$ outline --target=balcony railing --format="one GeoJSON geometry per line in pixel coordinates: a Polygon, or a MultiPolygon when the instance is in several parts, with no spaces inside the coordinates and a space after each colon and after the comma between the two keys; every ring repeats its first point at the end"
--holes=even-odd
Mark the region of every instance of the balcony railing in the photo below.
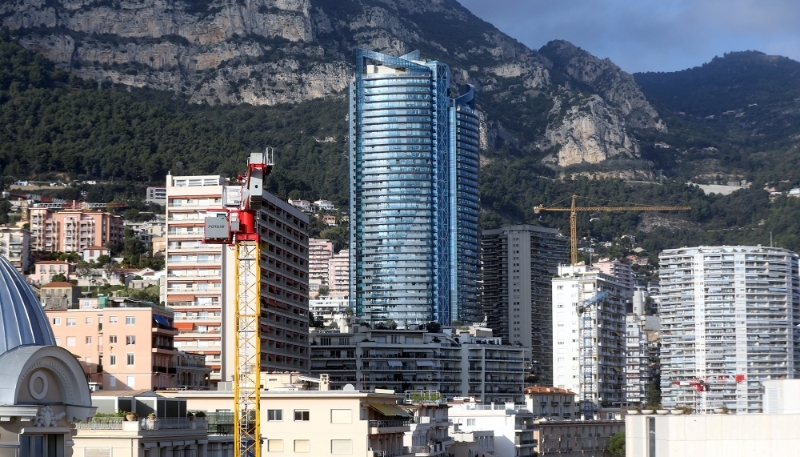
{"type": "Polygon", "coordinates": [[[122,417],[102,417],[98,418],[94,418],[89,422],[78,422],[74,424],[76,430],[122,430],[122,424],[126,419],[122,417]]]}
{"type": "Polygon", "coordinates": [[[399,449],[393,450],[373,450],[371,454],[375,457],[396,457],[410,454],[411,452],[408,447],[404,447],[399,449]]]}
{"type": "Polygon", "coordinates": [[[405,427],[410,425],[411,421],[407,420],[371,420],[367,422],[369,427],[374,427],[378,428],[383,427],[405,427]]]}

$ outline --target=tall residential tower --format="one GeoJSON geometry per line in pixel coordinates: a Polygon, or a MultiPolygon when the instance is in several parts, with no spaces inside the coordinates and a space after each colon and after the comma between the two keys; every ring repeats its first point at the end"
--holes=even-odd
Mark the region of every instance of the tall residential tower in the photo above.
{"type": "Polygon", "coordinates": [[[478,320],[479,241],[478,228],[479,199],[478,186],[479,123],[471,86],[460,98],[450,98],[450,68],[441,62],[420,60],[418,51],[399,57],[358,49],[356,53],[356,80],[350,87],[350,170],[351,302],[357,314],[371,321],[395,320],[400,325],[436,321],[446,325],[457,320],[469,322],[478,320]]]}

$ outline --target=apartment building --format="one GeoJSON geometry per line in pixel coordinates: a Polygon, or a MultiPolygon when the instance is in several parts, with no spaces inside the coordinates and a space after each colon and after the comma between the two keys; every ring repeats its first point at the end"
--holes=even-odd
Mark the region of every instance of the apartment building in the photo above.
{"type": "Polygon", "coordinates": [[[154,203],[162,206],[166,205],[167,199],[167,192],[166,187],[160,186],[155,187],[147,187],[146,192],[146,203],[154,203]]]}
{"type": "Polygon", "coordinates": [[[124,221],[124,228],[131,228],[139,241],[144,245],[150,247],[153,243],[153,239],[163,237],[166,231],[166,221],[163,216],[157,216],[156,218],[150,221],[136,222],[128,221],[124,221]]]}
{"type": "Polygon", "coordinates": [[[527,406],[511,403],[487,404],[480,404],[472,402],[454,401],[449,403],[450,435],[465,434],[483,431],[494,431],[494,455],[499,456],[529,457],[536,456],[536,442],[533,435],[534,425],[534,418],[532,413],[527,410],[527,406]]]}
{"type": "MultiPolygon", "coordinates": [[[[263,440],[262,456],[306,456],[323,457],[335,455],[349,455],[369,457],[414,457],[414,453],[404,445],[405,434],[409,432],[413,416],[397,404],[404,396],[392,393],[328,390],[321,384],[321,390],[285,390],[271,389],[261,393],[261,423],[263,440]]],[[[169,391],[160,393],[167,397],[185,399],[189,410],[211,412],[231,410],[234,398],[233,391],[169,391]]]]}
{"type": "Polygon", "coordinates": [[[30,241],[30,231],[13,226],[0,225],[0,255],[8,259],[15,268],[21,273],[26,273],[31,263],[30,254],[31,250],[30,241]]]}
{"type": "Polygon", "coordinates": [[[333,255],[333,243],[325,239],[312,239],[309,239],[309,276],[310,292],[316,297],[321,286],[328,286],[329,276],[329,262],[333,255]]]}
{"type": "Polygon", "coordinates": [[[57,345],[66,348],[79,360],[89,382],[105,390],[166,389],[176,387],[176,352],[173,341],[178,332],[173,325],[173,314],[170,309],[149,303],[105,297],[94,299],[85,299],[80,302],[80,307],[71,309],[45,307],[57,345]]]}
{"type": "Polygon", "coordinates": [[[80,252],[92,246],[104,246],[108,243],[123,243],[123,222],[120,216],[104,212],[87,209],[72,209],[55,212],[48,208],[35,206],[30,209],[31,249],[40,252],[80,252]]]}
{"type": "Polygon", "coordinates": [[[77,307],[80,296],[80,288],[68,282],[51,282],[41,286],[39,297],[42,305],[52,309],[67,309],[77,307]]]}
{"type": "Polygon", "coordinates": [[[75,278],[75,273],[76,265],[65,261],[39,261],[34,264],[32,273],[26,277],[29,283],[38,285],[52,282],[53,276],[62,275],[69,280],[75,278]]]}
{"type": "Polygon", "coordinates": [[[626,400],[629,405],[641,407],[646,406],[648,386],[656,381],[661,369],[658,361],[660,354],[660,335],[658,331],[659,320],[657,316],[642,316],[634,313],[626,315],[625,332],[625,349],[626,353],[625,374],[625,390],[626,400]]]}
{"type": "Polygon", "coordinates": [[[177,176],[167,175],[166,191],[166,274],[163,284],[162,300],[174,310],[174,323],[179,332],[175,337],[175,348],[185,351],[202,354],[206,357],[206,366],[212,369],[210,377],[213,384],[221,379],[221,355],[223,350],[222,327],[222,302],[225,290],[223,278],[234,265],[223,263],[223,251],[230,248],[223,246],[203,243],[204,221],[208,208],[219,208],[224,185],[228,185],[228,180],[218,175],[198,176],[177,176]]]}
{"type": "MultiPolygon", "coordinates": [[[[548,457],[552,456],[565,457],[604,457],[609,455],[608,447],[611,437],[617,433],[625,430],[625,421],[619,420],[565,421],[552,421],[540,420],[535,423],[533,434],[539,457],[548,457]]],[[[702,453],[686,455],[709,455],[702,453]]],[[[632,454],[630,455],[643,456],[647,454],[632,454]]]]}
{"type": "Polygon", "coordinates": [[[445,329],[445,333],[431,333],[424,328],[411,330],[373,329],[353,325],[333,331],[315,331],[311,333],[312,373],[316,375],[324,373],[330,374],[331,389],[342,389],[348,383],[365,390],[378,389],[437,391],[447,397],[470,396],[480,398],[484,403],[497,402],[522,402],[527,350],[518,346],[503,345],[500,338],[471,336],[469,332],[456,333],[451,329],[445,329]]]}
{"type": "Polygon", "coordinates": [[[664,250],[660,256],[661,302],[659,306],[661,319],[661,385],[663,406],[691,406],[702,413],[724,406],[739,413],[757,413],[762,411],[762,380],[800,378],[800,291],[797,254],[782,248],[755,246],[706,246],[664,250]]]}
{"type": "Polygon", "coordinates": [[[577,394],[569,390],[555,387],[537,386],[531,386],[524,389],[525,395],[525,402],[530,412],[537,418],[546,418],[550,420],[571,420],[580,417],[577,394]]]}
{"type": "Polygon", "coordinates": [[[350,261],[349,250],[343,248],[341,251],[333,255],[329,262],[328,277],[329,295],[341,297],[348,296],[349,290],[349,269],[350,261]]]}
{"type": "Polygon", "coordinates": [[[555,386],[577,392],[579,400],[583,401],[584,393],[591,397],[597,411],[600,407],[619,407],[625,400],[625,293],[625,286],[606,274],[583,265],[563,265],[558,267],[558,277],[552,278],[552,323],[553,333],[552,352],[555,386]],[[589,335],[583,340],[581,329],[581,320],[577,312],[579,306],[583,306],[601,293],[606,293],[605,298],[588,309],[582,314],[589,328],[589,335]],[[585,360],[591,360],[591,367],[583,366],[585,360]]]}
{"type": "Polygon", "coordinates": [[[349,307],[349,301],[347,296],[340,297],[332,296],[324,296],[309,300],[309,309],[316,319],[322,319],[326,327],[335,322],[338,325],[337,319],[346,318],[346,314],[349,307]]]}
{"type": "Polygon", "coordinates": [[[631,265],[620,260],[602,259],[601,260],[592,264],[593,268],[602,272],[612,277],[624,287],[624,293],[626,298],[630,299],[633,297],[634,287],[634,280],[633,271],[631,265]]]}
{"type": "Polygon", "coordinates": [[[449,436],[449,422],[447,401],[441,393],[434,391],[406,391],[402,408],[412,413],[413,417],[409,425],[410,430],[404,435],[404,446],[408,448],[410,452],[416,455],[429,457],[444,456],[450,445],[454,443],[453,438],[449,436]]]}
{"type": "Polygon", "coordinates": [[[481,302],[483,314],[487,316],[489,327],[493,329],[495,335],[512,344],[521,344],[531,350],[533,372],[537,374],[542,384],[553,385],[552,346],[552,302],[551,279],[558,271],[558,265],[569,262],[568,238],[561,235],[558,230],[529,225],[516,225],[483,232],[481,239],[481,252],[483,283],[481,302]]]}

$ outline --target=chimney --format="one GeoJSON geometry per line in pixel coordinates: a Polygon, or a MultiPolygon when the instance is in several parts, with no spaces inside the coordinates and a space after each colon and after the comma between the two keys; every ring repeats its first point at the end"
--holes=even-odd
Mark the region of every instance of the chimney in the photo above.
{"type": "Polygon", "coordinates": [[[330,384],[329,375],[327,374],[321,374],[320,377],[319,391],[329,391],[330,389],[330,384]]]}

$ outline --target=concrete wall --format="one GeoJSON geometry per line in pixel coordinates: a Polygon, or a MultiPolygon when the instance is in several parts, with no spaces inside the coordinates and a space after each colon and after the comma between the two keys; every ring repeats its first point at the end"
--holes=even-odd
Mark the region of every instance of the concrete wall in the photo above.
{"type": "Polygon", "coordinates": [[[760,414],[730,415],[630,416],[626,417],[626,455],[640,457],[673,457],[696,456],[710,457],[781,456],[797,455],[800,444],[800,414],[784,415],[760,414]],[[650,451],[651,440],[655,440],[655,456],[650,451]],[[654,426],[653,432],[650,431],[651,421],[654,426]]]}

